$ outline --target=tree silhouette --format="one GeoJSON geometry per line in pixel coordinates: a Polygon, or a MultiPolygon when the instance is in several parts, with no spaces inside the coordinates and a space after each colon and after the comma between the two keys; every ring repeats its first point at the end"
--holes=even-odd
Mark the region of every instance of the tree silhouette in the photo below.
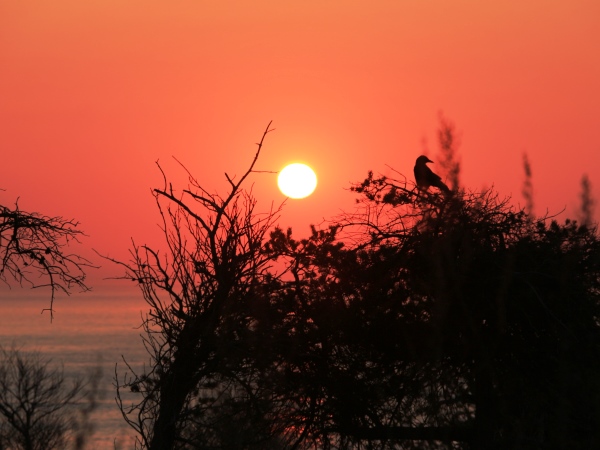
{"type": "Polygon", "coordinates": [[[594,224],[593,218],[594,214],[595,201],[593,197],[591,191],[591,183],[587,174],[584,174],[581,179],[580,208],[578,216],[581,224],[587,227],[592,227],[594,224]]]}
{"type": "Polygon", "coordinates": [[[472,448],[595,448],[599,441],[599,353],[600,337],[597,319],[599,311],[600,247],[596,234],[571,222],[561,225],[547,218],[532,222],[524,210],[515,210],[491,191],[448,198],[437,196],[423,197],[390,179],[369,177],[353,189],[364,197],[364,212],[347,216],[341,226],[354,245],[327,262],[328,287],[305,291],[311,327],[328,331],[315,337],[311,359],[324,362],[303,373],[306,385],[319,385],[320,403],[330,424],[322,429],[324,442],[336,442],[336,449],[367,442],[374,449],[401,444],[407,448],[430,448],[434,442],[460,442],[472,448]],[[335,312],[322,313],[333,305],[339,305],[335,312]]]}
{"type": "Polygon", "coordinates": [[[75,379],[70,383],[61,369],[51,367],[50,361],[43,358],[39,353],[33,352],[26,353],[15,349],[0,348],[0,448],[23,450],[65,449],[71,438],[75,441],[73,448],[82,448],[90,433],[89,416],[95,406],[95,399],[99,374],[92,375],[89,380],[75,379]]]}
{"type": "MultiPolygon", "coordinates": [[[[248,170],[237,181],[226,174],[230,189],[225,197],[209,193],[189,172],[188,187],[178,193],[164,177],[164,186],[153,191],[162,220],[162,228],[168,250],[163,253],[146,246],[134,246],[131,263],[121,263],[126,267],[127,277],[138,283],[150,310],[143,324],[145,332],[144,341],[151,359],[150,369],[143,373],[117,377],[118,402],[126,421],[138,432],[138,446],[161,450],[181,447],[185,444],[210,447],[212,441],[227,437],[226,425],[240,422],[236,401],[242,394],[252,401],[257,395],[250,380],[255,375],[247,368],[255,356],[246,352],[245,336],[250,331],[251,319],[247,312],[248,304],[269,285],[271,257],[263,252],[263,243],[277,216],[277,209],[261,215],[255,211],[256,201],[242,186],[254,169],[266,136],[271,129],[267,126],[248,170]],[[127,387],[142,398],[132,405],[126,405],[120,394],[127,387]],[[223,412],[230,410],[225,421],[223,412]]],[[[262,443],[271,429],[263,430],[254,425],[245,429],[246,438],[262,443]]],[[[251,415],[246,410],[243,417],[249,421],[251,415]]],[[[260,414],[254,414],[254,420],[261,421],[260,414]]],[[[236,431],[242,435],[241,425],[236,431]]]]}
{"type": "Polygon", "coordinates": [[[257,215],[253,197],[241,187],[253,169],[269,127],[248,170],[236,183],[229,176],[230,193],[224,198],[208,193],[190,174],[189,187],[178,193],[167,181],[154,194],[162,217],[167,251],[134,246],[131,263],[123,263],[130,279],[138,283],[151,310],[144,322],[144,339],[151,358],[149,369],[117,378],[118,401],[124,416],[138,433],[140,447],[156,449],[316,449],[467,448],[473,449],[596,448],[600,443],[600,242],[593,229],[569,221],[560,225],[550,217],[532,218],[526,210],[514,208],[491,189],[482,193],[461,190],[452,196],[422,193],[406,178],[375,177],[372,172],[351,190],[358,196],[356,213],[342,215],[322,230],[312,226],[310,236],[298,240],[291,231],[274,226],[277,211],[257,215]],[[138,400],[127,405],[123,389],[128,388],[138,400]]]}
{"type": "Polygon", "coordinates": [[[523,184],[522,190],[522,194],[525,201],[525,210],[529,216],[533,219],[534,215],[534,195],[532,179],[532,171],[530,162],[527,153],[523,153],[523,166],[525,177],[523,184]]]}
{"type": "Polygon", "coordinates": [[[78,223],[61,217],[53,217],[21,211],[15,202],[15,208],[0,205],[0,280],[7,284],[12,279],[21,285],[27,284],[35,288],[49,287],[51,291],[49,310],[52,316],[54,300],[58,291],[68,294],[74,289],[89,290],[85,282],[86,275],[84,270],[93,266],[88,260],[67,250],[71,242],[77,242],[84,233],[77,229],[78,223]]]}
{"type": "Polygon", "coordinates": [[[457,134],[455,125],[440,113],[439,118],[438,141],[441,158],[440,163],[448,177],[451,191],[457,191],[460,187],[460,159],[458,155],[458,148],[460,144],[460,138],[457,134]]]}

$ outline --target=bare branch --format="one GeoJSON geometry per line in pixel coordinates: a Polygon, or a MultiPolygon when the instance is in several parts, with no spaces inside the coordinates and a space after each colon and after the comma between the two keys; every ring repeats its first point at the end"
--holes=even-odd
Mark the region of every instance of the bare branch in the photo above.
{"type": "MultiPolygon", "coordinates": [[[[225,174],[230,189],[225,197],[208,192],[188,170],[177,160],[187,173],[189,185],[181,191],[176,191],[157,162],[163,177],[163,188],[152,190],[161,219],[160,227],[164,237],[164,250],[132,244],[131,261],[124,262],[106,258],[126,268],[124,277],[138,284],[150,309],[142,324],[144,344],[151,360],[150,366],[141,373],[135,373],[126,362],[127,372],[120,380],[116,371],[117,404],[126,420],[138,435],[138,444],[143,448],[161,449],[170,448],[176,440],[185,442],[184,427],[206,406],[198,403],[199,387],[217,380],[225,386],[233,384],[242,386],[231,367],[234,356],[224,345],[224,340],[230,342],[229,334],[248,327],[244,309],[267,277],[273,257],[263,251],[268,235],[278,217],[279,209],[273,207],[263,214],[256,211],[257,203],[250,190],[244,190],[242,186],[254,169],[267,135],[271,131],[270,122],[263,134],[249,167],[239,179],[225,174]],[[129,389],[137,399],[129,405],[124,401],[124,389],[129,389]]],[[[223,398],[215,398],[214,403],[222,402],[223,398]]]]}
{"type": "Polygon", "coordinates": [[[75,289],[86,292],[90,289],[85,283],[86,276],[85,269],[94,267],[90,261],[80,255],[68,252],[68,247],[85,235],[78,227],[78,223],[72,220],[21,211],[16,201],[14,209],[0,205],[0,280],[10,286],[9,279],[14,280],[21,285],[28,284],[34,288],[50,287],[51,291],[50,305],[46,310],[50,312],[52,319],[53,307],[57,292],[62,292],[68,295],[75,289]]]}

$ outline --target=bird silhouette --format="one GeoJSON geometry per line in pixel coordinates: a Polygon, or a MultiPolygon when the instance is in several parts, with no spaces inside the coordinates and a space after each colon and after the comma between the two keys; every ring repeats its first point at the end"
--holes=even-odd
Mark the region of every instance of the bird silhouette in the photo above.
{"type": "Polygon", "coordinates": [[[434,186],[446,194],[450,194],[451,192],[447,185],[441,181],[441,177],[434,173],[427,165],[427,163],[433,163],[430,159],[423,155],[422,155],[417,158],[414,168],[414,174],[417,187],[422,190],[427,190],[430,186],[434,186]]]}

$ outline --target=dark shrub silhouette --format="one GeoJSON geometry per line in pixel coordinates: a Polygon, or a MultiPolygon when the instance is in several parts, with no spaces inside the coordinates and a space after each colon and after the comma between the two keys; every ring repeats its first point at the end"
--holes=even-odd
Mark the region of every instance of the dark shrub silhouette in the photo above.
{"type": "Polygon", "coordinates": [[[599,344],[600,244],[594,227],[530,217],[491,190],[480,193],[457,191],[451,196],[423,192],[409,182],[369,176],[353,188],[363,209],[342,216],[325,229],[312,228],[309,237],[297,240],[291,231],[274,227],[277,211],[257,215],[254,198],[241,187],[259,156],[262,141],[250,167],[237,183],[228,177],[232,189],[224,199],[209,193],[190,174],[189,187],[178,193],[168,183],[154,191],[163,221],[166,251],[134,246],[126,277],[138,283],[151,310],[143,324],[151,364],[143,373],[118,376],[118,399],[125,418],[138,433],[140,447],[155,449],[320,449],[455,448],[487,449],[592,448],[600,447],[600,375],[599,344]],[[130,405],[123,400],[125,387],[138,399],[130,405]]]}

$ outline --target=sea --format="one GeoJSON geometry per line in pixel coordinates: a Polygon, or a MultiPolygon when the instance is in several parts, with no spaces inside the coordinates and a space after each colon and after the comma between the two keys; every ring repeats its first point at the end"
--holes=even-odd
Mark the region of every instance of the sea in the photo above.
{"type": "Polygon", "coordinates": [[[143,331],[140,327],[142,318],[149,310],[139,290],[114,288],[75,294],[55,299],[53,319],[45,309],[49,307],[49,291],[15,287],[0,290],[0,345],[6,349],[14,347],[23,352],[35,351],[51,361],[50,367],[63,367],[65,377],[84,376],[100,370],[99,401],[91,417],[93,432],[85,448],[91,450],[117,449],[122,450],[134,449],[134,432],[124,420],[115,400],[115,369],[120,378],[128,371],[123,359],[136,371],[142,370],[149,360],[141,339],[143,331]]]}

